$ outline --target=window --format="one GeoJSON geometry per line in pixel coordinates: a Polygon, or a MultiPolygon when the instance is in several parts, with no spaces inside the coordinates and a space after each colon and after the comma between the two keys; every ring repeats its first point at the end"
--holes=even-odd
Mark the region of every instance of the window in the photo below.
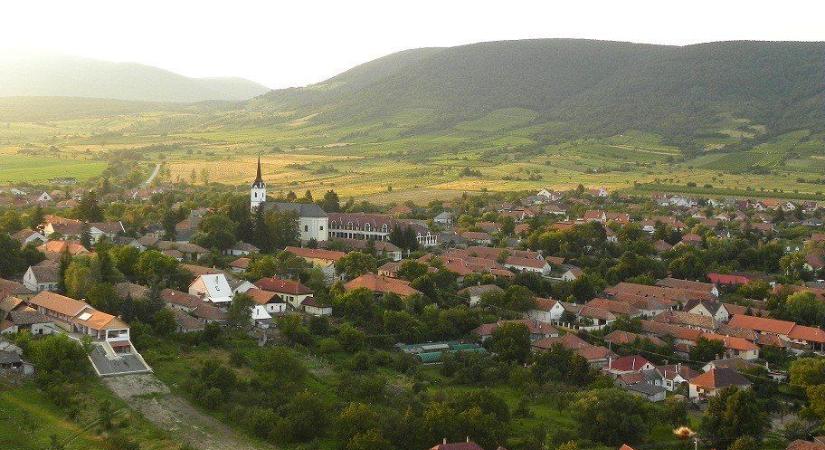
{"type": "Polygon", "coordinates": [[[322,231],[324,230],[324,226],[322,224],[320,227],[321,232],[322,231]]]}
{"type": "Polygon", "coordinates": [[[304,231],[307,232],[308,230],[308,225],[305,225],[304,227],[304,231]]]}

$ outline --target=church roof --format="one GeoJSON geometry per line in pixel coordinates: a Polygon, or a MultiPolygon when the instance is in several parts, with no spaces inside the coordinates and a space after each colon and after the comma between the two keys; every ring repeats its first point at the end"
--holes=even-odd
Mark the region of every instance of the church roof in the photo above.
{"type": "Polygon", "coordinates": [[[302,218],[322,218],[328,216],[319,205],[312,203],[300,203],[278,202],[265,202],[263,204],[266,211],[274,209],[281,211],[291,211],[297,213],[298,216],[302,218]]]}

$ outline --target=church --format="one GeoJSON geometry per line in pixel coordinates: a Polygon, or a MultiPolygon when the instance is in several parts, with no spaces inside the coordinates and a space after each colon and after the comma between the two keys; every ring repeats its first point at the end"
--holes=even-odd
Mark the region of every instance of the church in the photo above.
{"type": "Polygon", "coordinates": [[[257,175],[251,186],[250,195],[250,207],[253,212],[260,208],[266,211],[274,209],[281,211],[294,211],[298,215],[300,236],[301,241],[305,242],[313,239],[320,242],[329,240],[329,221],[327,213],[319,206],[313,203],[301,203],[275,202],[267,200],[266,185],[262,178],[261,160],[259,156],[257,167],[257,175]]]}

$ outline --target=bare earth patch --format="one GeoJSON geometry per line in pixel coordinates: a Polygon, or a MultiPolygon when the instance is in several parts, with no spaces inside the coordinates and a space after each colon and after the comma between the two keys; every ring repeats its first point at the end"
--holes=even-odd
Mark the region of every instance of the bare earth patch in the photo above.
{"type": "Polygon", "coordinates": [[[269,446],[263,447],[251,443],[231,429],[214,418],[205,414],[198,410],[181,397],[170,393],[169,388],[152,374],[140,374],[103,378],[104,382],[114,393],[156,426],[177,436],[183,441],[200,450],[259,450],[263,448],[275,449],[269,446]]]}

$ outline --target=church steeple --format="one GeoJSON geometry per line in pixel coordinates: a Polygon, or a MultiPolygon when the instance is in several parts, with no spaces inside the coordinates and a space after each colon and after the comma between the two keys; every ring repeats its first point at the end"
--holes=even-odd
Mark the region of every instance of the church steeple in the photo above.
{"type": "Polygon", "coordinates": [[[250,207],[254,212],[262,203],[266,202],[266,186],[262,178],[262,173],[260,157],[259,155],[257,166],[257,174],[250,191],[250,207]]]}
{"type": "Polygon", "coordinates": [[[257,174],[252,186],[253,188],[258,187],[263,187],[264,185],[262,178],[261,161],[259,155],[257,163],[257,174]]]}

